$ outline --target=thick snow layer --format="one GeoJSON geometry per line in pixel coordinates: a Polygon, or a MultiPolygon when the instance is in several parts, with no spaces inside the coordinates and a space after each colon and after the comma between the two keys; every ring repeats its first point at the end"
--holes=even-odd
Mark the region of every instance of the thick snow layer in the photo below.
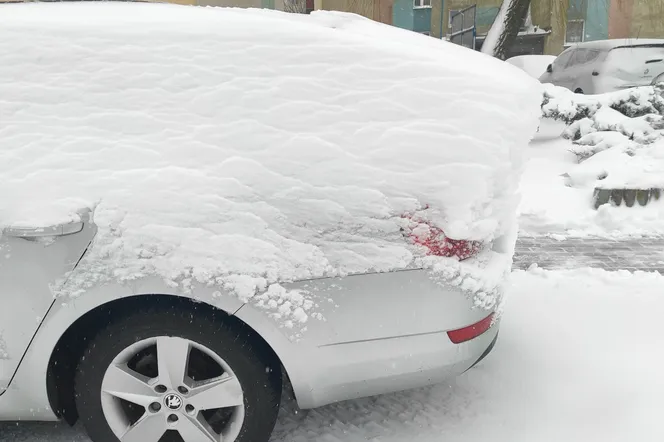
{"type": "MultiPolygon", "coordinates": [[[[515,272],[498,341],[494,351],[479,365],[455,380],[430,388],[346,402],[299,414],[286,407],[281,414],[272,442],[364,442],[369,441],[392,442],[474,442],[488,440],[498,442],[625,442],[629,441],[660,442],[664,439],[664,427],[660,424],[664,383],[661,371],[664,359],[659,349],[664,338],[661,322],[664,300],[662,289],[664,277],[656,274],[580,270],[549,272],[539,270],[515,272]]],[[[24,423],[0,424],[0,433],[11,442],[87,442],[80,430],[63,425],[24,423]]]]}
{"type": "MultiPolygon", "coordinates": [[[[420,264],[426,250],[405,240],[400,230],[408,213],[441,230],[450,238],[477,240],[487,245],[501,236],[497,249],[455,266],[462,268],[450,282],[477,279],[467,287],[483,287],[479,303],[501,291],[485,282],[503,278],[482,276],[498,257],[498,275],[507,273],[515,239],[515,195],[521,164],[520,157],[537,125],[539,84],[500,61],[473,51],[344,13],[286,14],[273,11],[187,7],[165,4],[90,3],[3,5],[0,20],[0,117],[0,225],[43,226],[75,219],[79,208],[92,205],[99,232],[93,247],[61,293],[75,295],[108,280],[128,281],[153,274],[184,290],[197,283],[214,285],[246,299],[278,282],[360,272],[393,270],[420,264]]],[[[286,314],[304,320],[303,303],[286,314]]],[[[443,258],[434,264],[448,269],[443,258]]]]}
{"type": "Polygon", "coordinates": [[[523,70],[532,77],[538,79],[545,73],[548,66],[550,64],[556,59],[556,56],[544,55],[523,55],[509,58],[506,62],[523,70]]]}
{"type": "Polygon", "coordinates": [[[5,359],[9,359],[9,355],[7,351],[6,343],[3,338],[2,334],[0,332],[0,360],[5,359]]]}

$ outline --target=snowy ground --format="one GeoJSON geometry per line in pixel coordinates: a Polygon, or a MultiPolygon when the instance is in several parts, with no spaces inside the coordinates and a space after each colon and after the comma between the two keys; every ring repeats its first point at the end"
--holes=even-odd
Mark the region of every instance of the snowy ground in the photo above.
{"type": "Polygon", "coordinates": [[[517,243],[516,250],[514,257],[513,269],[528,270],[532,264],[536,264],[541,268],[550,270],[574,269],[591,267],[611,271],[626,270],[632,272],[640,271],[651,272],[658,272],[664,275],[664,237],[638,237],[616,240],[597,237],[570,237],[563,240],[551,237],[520,237],[517,243]]]}
{"type": "MultiPolygon", "coordinates": [[[[499,442],[628,442],[661,442],[664,438],[664,428],[658,424],[663,411],[664,378],[660,375],[664,357],[659,349],[664,338],[660,324],[664,303],[661,293],[664,277],[655,273],[606,272],[601,270],[548,271],[515,272],[498,343],[493,353],[479,366],[450,383],[424,389],[339,404],[295,415],[292,410],[283,410],[273,442],[350,442],[369,441],[392,442],[458,442],[488,440],[499,442]]],[[[0,440],[15,442],[87,442],[80,430],[52,424],[0,423],[0,440]]]]}

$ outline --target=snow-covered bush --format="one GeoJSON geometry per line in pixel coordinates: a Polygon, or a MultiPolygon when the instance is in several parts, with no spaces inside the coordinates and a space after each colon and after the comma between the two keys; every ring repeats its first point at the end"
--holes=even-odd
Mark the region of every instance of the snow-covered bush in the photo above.
{"type": "Polygon", "coordinates": [[[598,95],[583,95],[573,93],[567,89],[549,84],[544,85],[542,105],[542,117],[563,121],[568,124],[582,119],[591,117],[601,108],[610,108],[629,118],[646,116],[652,114],[664,115],[664,83],[656,86],[649,86],[634,88],[598,95]]]}
{"type": "Polygon", "coordinates": [[[635,149],[640,145],[648,145],[658,140],[663,136],[664,124],[664,85],[636,88],[605,94],[588,96],[575,94],[566,89],[546,84],[543,94],[542,113],[543,118],[548,118],[565,122],[568,126],[563,133],[563,137],[573,140],[574,144],[572,150],[582,161],[613,146],[629,147],[629,151],[635,149]]]}
{"type": "Polygon", "coordinates": [[[569,125],[561,135],[573,141],[570,151],[576,155],[580,163],[568,171],[567,180],[572,187],[594,188],[594,207],[613,201],[618,206],[624,201],[629,207],[637,203],[642,205],[659,198],[660,191],[664,186],[664,85],[637,88],[599,95],[586,96],[575,94],[566,89],[545,85],[542,107],[542,117],[563,121],[569,125]]]}

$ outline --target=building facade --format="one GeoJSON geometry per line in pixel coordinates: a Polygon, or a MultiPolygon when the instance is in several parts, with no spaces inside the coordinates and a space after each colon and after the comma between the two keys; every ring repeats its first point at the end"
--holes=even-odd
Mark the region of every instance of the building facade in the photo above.
{"type": "Polygon", "coordinates": [[[380,22],[429,35],[431,30],[431,0],[315,0],[315,9],[344,11],[355,13],[380,22]]]}
{"type": "MultiPolygon", "coordinates": [[[[349,12],[358,14],[379,22],[430,35],[431,29],[431,15],[432,9],[431,0],[289,0],[306,4],[305,11],[318,10],[328,10],[349,12]]],[[[289,10],[288,0],[166,0],[175,2],[209,6],[256,7],[283,10],[289,10]]]]}
{"type": "MultiPolygon", "coordinates": [[[[510,55],[535,54],[557,55],[566,47],[574,43],[612,38],[664,38],[664,0],[531,0],[530,11],[510,55]]],[[[306,2],[306,10],[334,10],[356,13],[377,21],[440,38],[450,36],[450,18],[454,13],[470,6],[476,6],[475,20],[477,40],[476,47],[480,49],[485,36],[496,17],[503,0],[168,0],[176,2],[203,5],[253,7],[288,10],[284,2],[306,2]]]]}
{"type": "MultiPolygon", "coordinates": [[[[664,0],[532,0],[529,12],[510,55],[533,54],[558,55],[565,47],[575,43],[612,38],[664,38],[664,0]]],[[[465,8],[475,5],[476,47],[480,48],[484,38],[495,19],[503,0],[147,0],[206,6],[262,8],[301,12],[309,12],[315,10],[332,10],[356,13],[376,21],[440,38],[450,36],[450,16],[465,8]]],[[[13,2],[22,0],[0,0],[0,2],[13,2]]]]}
{"type": "Polygon", "coordinates": [[[664,0],[612,0],[609,9],[608,32],[609,38],[664,38],[664,0]]]}
{"type": "MultiPolygon", "coordinates": [[[[556,56],[566,47],[574,43],[612,38],[664,38],[664,0],[531,0],[530,13],[517,42],[513,55],[524,53],[542,53],[556,56]]],[[[476,27],[479,47],[498,13],[502,0],[432,0],[432,11],[431,34],[436,37],[449,34],[449,20],[450,14],[469,6],[476,5],[476,27]]]]}

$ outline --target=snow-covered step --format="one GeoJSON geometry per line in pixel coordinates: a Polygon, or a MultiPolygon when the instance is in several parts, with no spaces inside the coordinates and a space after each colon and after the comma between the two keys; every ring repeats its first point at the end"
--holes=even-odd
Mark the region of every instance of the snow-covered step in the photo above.
{"type": "Polygon", "coordinates": [[[640,206],[646,206],[649,202],[659,200],[664,190],[664,189],[606,189],[596,188],[593,195],[593,200],[594,208],[597,209],[603,205],[611,203],[617,206],[623,205],[627,207],[633,207],[637,204],[640,206]]]}

